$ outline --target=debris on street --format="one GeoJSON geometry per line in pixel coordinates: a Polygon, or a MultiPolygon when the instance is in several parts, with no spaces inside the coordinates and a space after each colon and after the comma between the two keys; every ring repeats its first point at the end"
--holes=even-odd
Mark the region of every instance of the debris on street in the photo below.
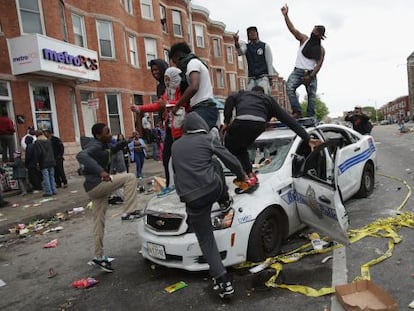
{"type": "Polygon", "coordinates": [[[181,281],[166,287],[165,290],[169,293],[173,293],[179,290],[188,286],[188,284],[183,281],[181,281]]]}
{"type": "Polygon", "coordinates": [[[56,248],[58,244],[58,239],[54,239],[44,245],[43,248],[56,248]]]}
{"type": "Polygon", "coordinates": [[[97,284],[98,282],[99,281],[91,277],[87,277],[89,278],[85,278],[79,279],[75,281],[72,284],[71,283],[72,287],[79,288],[88,288],[93,286],[97,284]]]}

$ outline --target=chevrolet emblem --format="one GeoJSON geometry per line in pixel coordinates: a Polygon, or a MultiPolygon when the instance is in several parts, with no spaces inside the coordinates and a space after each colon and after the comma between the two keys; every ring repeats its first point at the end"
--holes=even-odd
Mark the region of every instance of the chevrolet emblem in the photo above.
{"type": "Polygon", "coordinates": [[[158,220],[155,222],[157,226],[161,227],[165,225],[165,221],[163,220],[158,220]]]}

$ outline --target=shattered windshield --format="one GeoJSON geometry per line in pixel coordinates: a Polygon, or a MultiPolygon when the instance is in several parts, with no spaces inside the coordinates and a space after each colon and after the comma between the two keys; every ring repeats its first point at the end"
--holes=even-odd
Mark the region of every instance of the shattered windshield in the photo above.
{"type": "MultiPolygon", "coordinates": [[[[293,142],[293,138],[281,138],[277,139],[265,140],[256,141],[248,150],[250,159],[253,164],[253,170],[262,173],[267,173],[276,171],[280,169],[284,162],[293,142]]],[[[232,173],[227,169],[225,168],[226,175],[230,175],[232,173]]]]}

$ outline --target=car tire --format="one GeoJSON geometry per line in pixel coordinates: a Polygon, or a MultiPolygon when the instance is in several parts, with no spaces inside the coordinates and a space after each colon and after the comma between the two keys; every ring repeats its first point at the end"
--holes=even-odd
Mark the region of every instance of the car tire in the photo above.
{"type": "Polygon", "coordinates": [[[248,245],[247,257],[247,261],[258,262],[265,260],[266,258],[275,256],[280,253],[283,239],[283,232],[281,223],[282,217],[280,217],[280,213],[274,208],[267,208],[257,217],[250,233],[248,245]]]}
{"type": "Polygon", "coordinates": [[[375,178],[374,175],[374,168],[372,164],[370,163],[366,163],[363,170],[363,175],[362,173],[360,188],[357,194],[357,197],[361,198],[365,198],[371,195],[374,189],[375,178]]]}

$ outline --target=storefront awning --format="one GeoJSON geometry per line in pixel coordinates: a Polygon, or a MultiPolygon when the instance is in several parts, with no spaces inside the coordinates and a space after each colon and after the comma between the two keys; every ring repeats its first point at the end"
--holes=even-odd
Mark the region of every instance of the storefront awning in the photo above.
{"type": "Polygon", "coordinates": [[[77,80],[80,82],[100,81],[100,70],[97,52],[92,50],[87,49],[39,34],[33,34],[7,39],[11,68],[14,75],[33,73],[44,75],[77,80]]]}

